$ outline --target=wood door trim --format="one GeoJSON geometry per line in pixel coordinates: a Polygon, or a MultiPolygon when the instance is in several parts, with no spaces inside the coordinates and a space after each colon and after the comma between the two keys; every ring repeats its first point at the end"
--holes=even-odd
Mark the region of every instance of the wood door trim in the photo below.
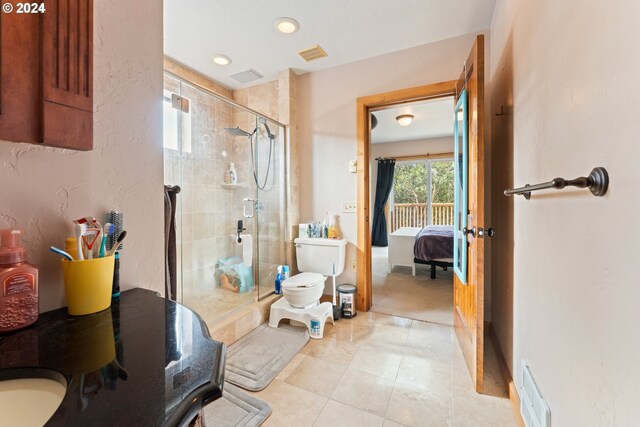
{"type": "Polygon", "coordinates": [[[494,349],[503,380],[509,396],[517,423],[519,427],[526,427],[520,413],[520,399],[510,371],[506,362],[506,360],[502,352],[499,340],[490,322],[486,322],[489,337],[494,349]]]}
{"type": "Polygon", "coordinates": [[[425,100],[449,96],[455,96],[457,79],[436,83],[356,98],[357,125],[357,262],[357,272],[356,276],[357,292],[357,305],[361,311],[369,311],[372,304],[371,259],[370,200],[370,178],[369,174],[370,164],[370,112],[408,102],[425,100]]]}

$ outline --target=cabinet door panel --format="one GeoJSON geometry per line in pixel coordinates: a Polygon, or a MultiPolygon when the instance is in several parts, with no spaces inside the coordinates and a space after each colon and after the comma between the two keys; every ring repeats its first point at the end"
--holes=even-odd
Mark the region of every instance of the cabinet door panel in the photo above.
{"type": "Polygon", "coordinates": [[[84,150],[92,149],[93,109],[93,0],[45,0],[47,12],[44,16],[43,29],[43,90],[44,100],[43,137],[45,144],[84,150]],[[65,120],[62,125],[58,120],[65,120]]]}
{"type": "Polygon", "coordinates": [[[34,14],[0,13],[0,140],[36,143],[41,141],[40,123],[41,119],[40,47],[41,35],[41,16],[34,14]]]}

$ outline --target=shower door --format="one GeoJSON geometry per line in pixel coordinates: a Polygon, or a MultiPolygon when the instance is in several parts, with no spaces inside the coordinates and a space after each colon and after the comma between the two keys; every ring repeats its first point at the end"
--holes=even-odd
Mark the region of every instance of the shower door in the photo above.
{"type": "Polygon", "coordinates": [[[254,182],[257,192],[256,217],[256,232],[258,247],[256,263],[258,267],[258,298],[261,299],[273,293],[276,272],[278,265],[286,264],[285,257],[285,232],[286,216],[285,193],[285,128],[269,119],[258,118],[258,124],[254,147],[256,157],[254,182]]]}
{"type": "Polygon", "coordinates": [[[165,184],[181,186],[176,215],[178,266],[178,300],[196,311],[208,322],[272,293],[276,266],[284,262],[284,128],[228,101],[165,74],[164,103],[164,138],[165,184]],[[229,170],[235,170],[235,179],[230,178],[229,170]],[[239,220],[243,229],[238,237],[239,220]]]}

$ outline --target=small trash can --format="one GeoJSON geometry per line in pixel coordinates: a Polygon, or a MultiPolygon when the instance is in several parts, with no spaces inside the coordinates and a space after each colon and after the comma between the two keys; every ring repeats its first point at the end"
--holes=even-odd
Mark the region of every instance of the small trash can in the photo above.
{"type": "Polygon", "coordinates": [[[357,290],[356,286],[349,284],[342,284],[337,287],[339,301],[339,305],[341,309],[342,313],[342,317],[348,319],[355,317],[357,315],[356,304],[356,294],[357,290]]]}

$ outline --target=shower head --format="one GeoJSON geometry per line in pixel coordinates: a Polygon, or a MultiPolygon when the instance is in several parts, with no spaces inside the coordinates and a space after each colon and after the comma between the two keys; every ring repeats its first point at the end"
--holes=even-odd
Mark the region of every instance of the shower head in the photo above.
{"type": "Polygon", "coordinates": [[[249,137],[253,134],[248,132],[238,127],[232,128],[225,128],[226,131],[235,136],[242,136],[249,137]]]}

